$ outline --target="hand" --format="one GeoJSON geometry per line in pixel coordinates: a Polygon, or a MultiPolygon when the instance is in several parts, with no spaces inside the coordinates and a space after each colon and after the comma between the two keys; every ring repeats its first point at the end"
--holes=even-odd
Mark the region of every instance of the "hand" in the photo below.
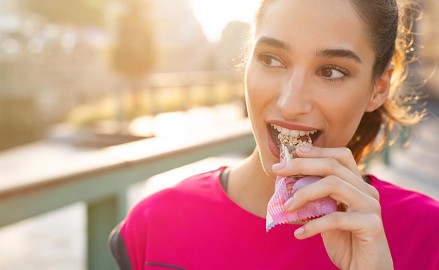
{"type": "Polygon", "coordinates": [[[304,239],[321,233],[327,253],[335,265],[341,269],[393,269],[393,264],[382,222],[378,191],[363,180],[350,150],[346,148],[321,148],[313,146],[300,148],[297,152],[299,158],[289,160],[284,168],[272,171],[278,175],[284,176],[293,175],[314,175],[323,177],[322,179],[300,189],[286,202],[285,207],[287,211],[296,210],[310,201],[328,196],[340,203],[344,211],[338,211],[308,222],[294,232],[297,239],[304,239]]]}

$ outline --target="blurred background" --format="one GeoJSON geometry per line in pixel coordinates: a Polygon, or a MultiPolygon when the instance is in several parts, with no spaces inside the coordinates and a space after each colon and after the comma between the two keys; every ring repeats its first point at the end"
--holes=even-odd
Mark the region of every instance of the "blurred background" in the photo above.
{"type": "MultiPolygon", "coordinates": [[[[66,139],[67,131],[81,132],[86,129],[94,133],[142,136],[151,136],[151,130],[136,130],[133,121],[138,117],[155,115],[160,113],[230,102],[242,98],[242,83],[236,69],[245,40],[245,32],[253,10],[257,1],[246,1],[241,8],[229,1],[207,3],[199,0],[157,1],[136,0],[124,1],[96,0],[62,1],[0,0],[0,125],[1,129],[0,146],[1,150],[51,137],[66,139]]],[[[136,139],[122,136],[118,139],[136,139]]]]}
{"type": "MultiPolygon", "coordinates": [[[[65,164],[80,153],[93,153],[105,148],[137,141],[206,128],[206,123],[219,124],[245,118],[245,107],[243,103],[242,60],[246,43],[248,26],[259,0],[234,1],[230,0],[37,0],[0,0],[0,201],[2,188],[6,190],[17,181],[29,182],[42,178],[53,169],[54,159],[65,164]]],[[[410,146],[402,146],[370,165],[371,170],[380,174],[395,179],[409,188],[419,190],[439,199],[438,187],[435,181],[439,175],[435,167],[439,158],[438,122],[439,74],[436,70],[439,56],[439,2],[435,0],[417,0],[423,11],[414,27],[417,33],[414,48],[419,58],[411,64],[410,85],[422,95],[428,110],[426,119],[413,134],[410,146]]],[[[0,228],[0,269],[86,269],[84,248],[86,224],[84,205],[78,204],[0,228]]],[[[179,171],[180,179],[186,173],[179,171]]],[[[188,173],[195,172],[192,166],[188,173]]]]}

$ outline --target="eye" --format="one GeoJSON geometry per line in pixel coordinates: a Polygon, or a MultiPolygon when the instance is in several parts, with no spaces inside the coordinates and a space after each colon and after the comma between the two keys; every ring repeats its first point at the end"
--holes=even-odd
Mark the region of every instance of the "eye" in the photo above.
{"type": "Polygon", "coordinates": [[[273,68],[283,68],[284,66],[280,60],[273,56],[269,54],[260,54],[259,56],[258,54],[257,60],[265,66],[273,68]]]}
{"type": "Polygon", "coordinates": [[[327,66],[323,66],[318,72],[318,75],[322,76],[326,79],[333,81],[343,80],[346,76],[350,76],[350,72],[347,70],[341,67],[332,65],[325,65],[327,66]]]}

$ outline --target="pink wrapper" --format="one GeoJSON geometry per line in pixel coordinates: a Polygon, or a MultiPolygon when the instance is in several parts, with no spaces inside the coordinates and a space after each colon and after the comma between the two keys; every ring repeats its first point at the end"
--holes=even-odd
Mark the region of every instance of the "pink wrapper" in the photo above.
{"type": "MultiPolygon", "coordinates": [[[[283,177],[277,176],[275,183],[275,191],[268,204],[266,222],[266,229],[267,231],[279,224],[294,223],[299,223],[308,221],[312,219],[317,218],[330,213],[336,211],[336,202],[332,199],[328,197],[309,202],[297,210],[295,211],[285,211],[284,206],[285,203],[298,189],[321,179],[321,177],[315,176],[297,176],[283,177]]],[[[285,162],[289,159],[295,158],[295,146],[291,145],[287,146],[282,144],[280,146],[280,160],[285,162]]]]}
{"type": "Polygon", "coordinates": [[[317,218],[330,213],[336,211],[336,203],[332,198],[327,197],[309,202],[302,207],[295,211],[285,211],[284,206],[285,203],[294,193],[296,191],[302,187],[312,183],[321,179],[321,177],[313,176],[308,176],[297,180],[293,177],[277,177],[275,184],[275,191],[268,204],[266,223],[266,229],[267,231],[279,224],[294,223],[299,223],[308,221],[312,219],[317,218]]]}

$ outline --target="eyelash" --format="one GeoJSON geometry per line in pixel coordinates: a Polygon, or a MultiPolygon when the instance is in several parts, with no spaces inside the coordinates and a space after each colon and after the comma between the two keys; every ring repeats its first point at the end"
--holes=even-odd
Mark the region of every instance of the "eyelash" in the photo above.
{"type": "MultiPolygon", "coordinates": [[[[324,78],[330,82],[335,82],[342,81],[347,77],[351,76],[351,73],[346,69],[342,67],[334,65],[324,65],[324,66],[320,68],[318,73],[322,73],[321,72],[324,68],[329,69],[335,70],[343,74],[343,77],[339,78],[332,79],[330,78],[324,78]]],[[[322,74],[318,74],[320,75],[322,74]]]]}
{"type": "MultiPolygon", "coordinates": [[[[270,68],[281,68],[285,67],[281,60],[274,56],[266,53],[262,53],[257,55],[257,61],[259,62],[263,65],[270,68]],[[272,65],[265,63],[266,60],[279,62],[279,66],[270,66],[272,65]]],[[[342,67],[330,64],[329,65],[325,65],[318,69],[318,75],[321,75],[322,70],[325,69],[332,69],[337,71],[343,74],[343,77],[339,78],[332,79],[330,78],[324,78],[330,82],[337,82],[342,81],[347,77],[351,76],[351,73],[346,69],[342,67]]]]}
{"type": "Polygon", "coordinates": [[[269,54],[264,53],[260,53],[262,54],[257,55],[257,61],[261,63],[263,65],[272,68],[279,68],[284,67],[284,65],[281,60],[280,60],[276,57],[273,56],[269,54]],[[280,66],[272,66],[264,62],[267,60],[279,62],[280,66]]]}

